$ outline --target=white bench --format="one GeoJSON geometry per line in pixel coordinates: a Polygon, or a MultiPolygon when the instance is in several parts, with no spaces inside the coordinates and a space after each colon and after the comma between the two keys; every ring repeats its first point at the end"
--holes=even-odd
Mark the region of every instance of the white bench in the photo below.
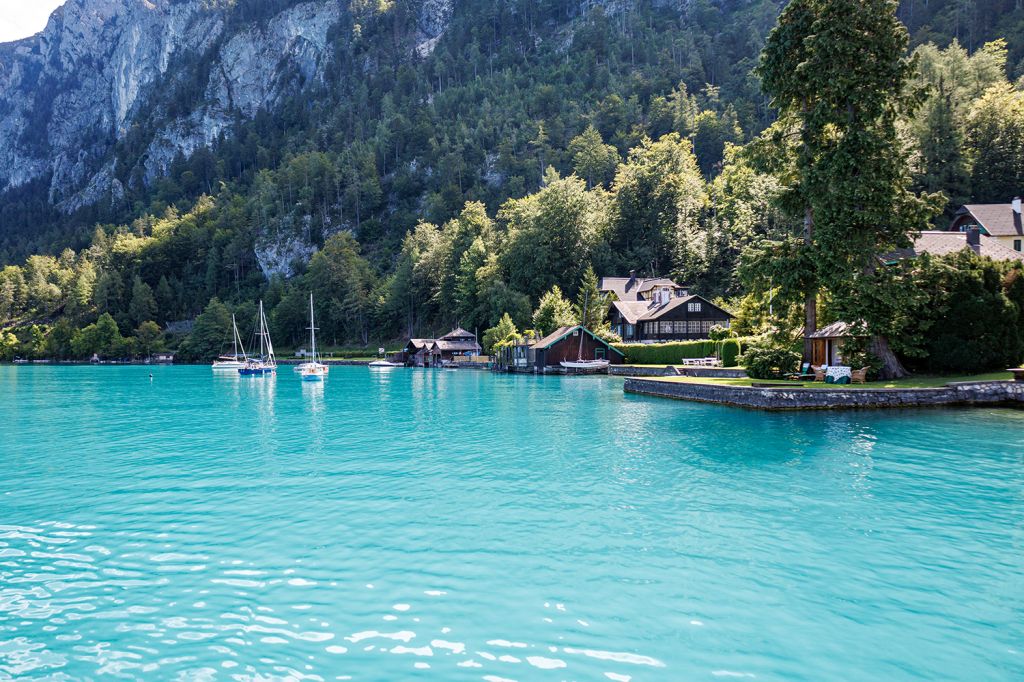
{"type": "Polygon", "coordinates": [[[715,357],[707,357],[703,358],[686,358],[682,359],[682,364],[685,366],[697,366],[714,367],[721,366],[721,360],[715,357]]]}

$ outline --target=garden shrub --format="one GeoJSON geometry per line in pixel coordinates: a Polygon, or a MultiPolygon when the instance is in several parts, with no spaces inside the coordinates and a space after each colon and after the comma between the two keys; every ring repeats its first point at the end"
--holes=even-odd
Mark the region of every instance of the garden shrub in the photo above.
{"type": "Polygon", "coordinates": [[[757,379],[778,379],[795,372],[799,365],[801,358],[800,354],[784,347],[768,346],[751,346],[740,358],[750,377],[757,379]]]}
{"type": "Polygon", "coordinates": [[[724,341],[712,341],[708,340],[673,342],[654,344],[612,344],[624,354],[626,364],[673,365],[679,365],[682,359],[692,359],[716,356],[721,358],[724,367],[736,367],[742,346],[748,339],[731,338],[724,341]]]}

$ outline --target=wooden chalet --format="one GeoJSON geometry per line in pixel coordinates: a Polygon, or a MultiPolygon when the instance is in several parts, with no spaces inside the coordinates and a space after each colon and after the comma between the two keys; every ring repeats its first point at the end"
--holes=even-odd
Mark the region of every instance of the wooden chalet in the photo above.
{"type": "Polygon", "coordinates": [[[602,278],[600,287],[603,292],[615,295],[609,315],[612,329],[627,343],[647,343],[707,339],[712,326],[730,327],[732,315],[701,296],[691,294],[688,287],[677,284],[668,278],[638,279],[632,271],[628,278],[602,278]]]}
{"type": "Polygon", "coordinates": [[[1022,201],[1020,197],[1016,197],[1008,203],[996,204],[975,204],[962,206],[957,212],[949,227],[949,231],[965,233],[973,228],[979,230],[982,234],[1010,250],[1017,252],[1024,252],[1024,221],[1022,221],[1022,201]]]}
{"type": "Polygon", "coordinates": [[[401,357],[407,365],[423,367],[440,365],[452,361],[458,356],[479,356],[483,350],[477,341],[476,335],[461,328],[457,328],[437,339],[414,338],[409,340],[401,353],[401,357]]]}
{"type": "Polygon", "coordinates": [[[559,364],[563,361],[573,361],[581,357],[585,360],[606,359],[612,364],[623,364],[625,358],[623,353],[581,325],[562,327],[540,339],[524,339],[516,344],[501,348],[496,357],[495,368],[504,371],[534,373],[565,373],[565,369],[559,364]]]}

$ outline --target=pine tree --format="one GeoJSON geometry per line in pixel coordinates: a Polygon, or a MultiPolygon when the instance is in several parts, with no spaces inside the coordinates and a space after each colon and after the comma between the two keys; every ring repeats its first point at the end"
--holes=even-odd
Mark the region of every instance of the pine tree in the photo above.
{"type": "MultiPolygon", "coordinates": [[[[763,51],[759,70],[765,91],[772,96],[781,118],[771,137],[782,154],[790,130],[797,135],[791,166],[784,172],[789,208],[804,215],[802,245],[790,244],[786,258],[775,259],[778,278],[805,291],[805,360],[811,360],[811,335],[817,328],[817,297],[822,288],[832,296],[836,310],[858,316],[855,279],[871,271],[878,253],[909,245],[911,232],[924,228],[934,212],[934,203],[923,201],[908,191],[909,175],[896,127],[898,115],[915,107],[920,97],[906,86],[914,71],[914,63],[905,56],[908,34],[896,16],[897,3],[893,0],[793,0],[784,10],[763,51]]],[[[906,374],[881,335],[888,320],[867,319],[868,331],[875,336],[875,352],[885,361],[884,377],[906,374]]]]}
{"type": "Polygon", "coordinates": [[[929,103],[924,122],[924,134],[920,142],[920,174],[918,178],[919,188],[927,192],[943,192],[947,199],[947,214],[951,215],[952,211],[968,200],[970,180],[963,154],[963,140],[955,120],[952,100],[940,81],[939,95],[929,103]]]}
{"type": "Polygon", "coordinates": [[[157,312],[157,304],[151,288],[136,275],[133,283],[131,300],[129,304],[128,313],[129,317],[134,325],[139,325],[143,322],[153,320],[157,312]]]}
{"type": "Polygon", "coordinates": [[[573,325],[578,322],[572,305],[564,296],[561,289],[557,285],[542,296],[532,318],[534,330],[542,336],[548,335],[560,327],[573,325]]]}

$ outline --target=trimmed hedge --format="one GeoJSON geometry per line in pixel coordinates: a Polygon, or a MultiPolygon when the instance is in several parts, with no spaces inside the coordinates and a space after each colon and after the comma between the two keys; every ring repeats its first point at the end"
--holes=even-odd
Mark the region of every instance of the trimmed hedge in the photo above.
{"type": "Polygon", "coordinates": [[[724,367],[736,367],[737,358],[741,353],[741,347],[749,344],[753,340],[746,338],[734,338],[719,342],[707,340],[662,343],[658,344],[612,344],[625,355],[626,364],[679,365],[682,359],[701,358],[720,355],[724,367]]]}

